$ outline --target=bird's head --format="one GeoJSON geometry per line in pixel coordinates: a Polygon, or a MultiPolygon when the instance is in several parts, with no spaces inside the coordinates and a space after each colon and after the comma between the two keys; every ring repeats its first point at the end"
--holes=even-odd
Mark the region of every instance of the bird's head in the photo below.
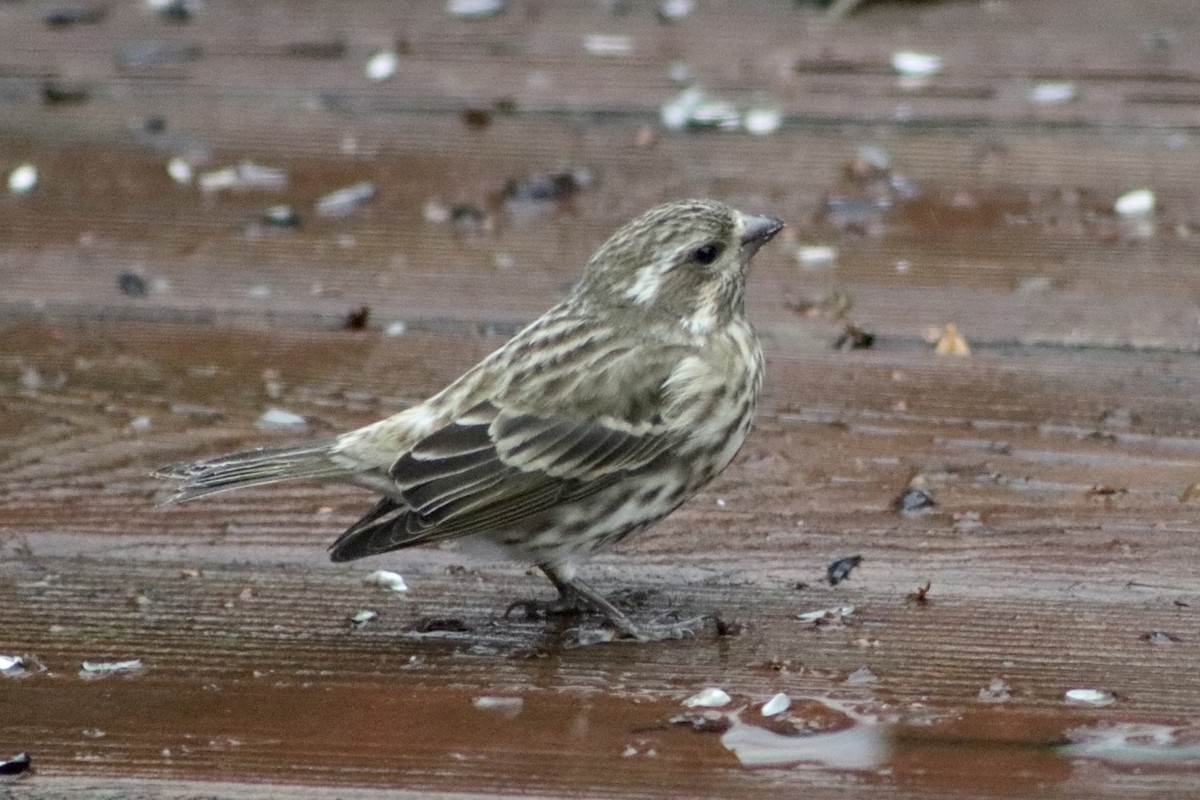
{"type": "Polygon", "coordinates": [[[783,223],[777,219],[746,214],[713,200],[684,200],[657,206],[623,226],[605,242],[590,260],[580,291],[594,302],[672,315],[700,334],[742,312],[745,270],[756,251],[782,229],[783,223]]]}

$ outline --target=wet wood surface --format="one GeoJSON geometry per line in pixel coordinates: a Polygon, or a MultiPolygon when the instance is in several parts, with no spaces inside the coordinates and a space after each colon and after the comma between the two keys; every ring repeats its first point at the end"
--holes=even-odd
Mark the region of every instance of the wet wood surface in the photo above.
{"type": "Polygon", "coordinates": [[[1199,142],[1200,24],[1188,3],[1095,3],[1089,15],[1038,2],[870,4],[834,25],[802,5],[710,2],[676,24],[659,23],[649,3],[615,16],[601,4],[516,3],[494,20],[454,20],[441,3],[320,5],[206,3],[187,24],[168,24],[140,4],[113,4],[99,22],[49,28],[50,3],[0,2],[0,167],[38,166],[36,190],[0,197],[0,655],[21,656],[26,668],[0,675],[0,760],[28,751],[34,770],[0,778],[0,792],[13,797],[928,797],[1193,797],[1200,777],[1200,544],[1199,142]],[[647,534],[593,561],[586,573],[643,619],[715,611],[734,630],[657,643],[577,644],[598,621],[504,618],[511,601],[551,593],[524,565],[484,562],[453,545],[347,564],[329,564],[323,548],[372,501],[359,489],[306,485],[250,490],[167,508],[152,469],[179,459],[347,430],[432,394],[556,300],[577,277],[589,252],[620,223],[660,200],[703,194],[786,219],[788,234],[757,257],[750,311],[767,347],[768,379],[758,424],[740,457],[709,489],[647,534]],[[668,78],[671,63],[685,61],[708,91],[746,107],[772,98],[784,116],[776,134],[661,130],[658,108],[682,89],[668,78]],[[169,158],[187,158],[197,173],[250,161],[287,172],[286,188],[206,192],[168,177],[169,158]],[[517,207],[503,199],[506,183],[568,167],[587,168],[596,181],[559,202],[517,207]],[[944,73],[923,86],[902,86],[888,62],[902,48],[939,52],[944,73]],[[342,218],[317,216],[316,198],[362,180],[376,184],[376,197],[342,218]],[[871,206],[881,187],[853,166],[862,145],[888,152],[887,207],[871,206]],[[1114,214],[1116,198],[1139,187],[1153,189],[1158,207],[1142,220],[1114,214]],[[1032,86],[1073,80],[1078,100],[1057,107],[1029,103],[1032,86]],[[369,56],[390,46],[400,55],[395,78],[375,84],[362,75],[369,56]],[[262,431],[254,422],[270,407],[304,416],[305,432],[262,431]],[[728,691],[731,704],[704,717],[681,702],[706,686],[728,691]],[[915,478],[936,503],[923,514],[901,514],[893,505],[915,478]],[[970,356],[936,356],[932,343],[952,323],[969,342],[970,356]],[[628,55],[596,56],[584,46],[589,34],[631,37],[628,55]],[[430,204],[476,208],[479,225],[431,222],[430,204]],[[130,67],[128,47],[170,43],[167,62],[130,67]],[[403,573],[410,591],[397,594],[362,582],[379,567],[403,573]],[[848,320],[875,336],[869,349],[835,349],[848,320]],[[278,229],[261,218],[275,203],[293,204],[301,225],[278,229]],[[847,580],[830,587],[826,567],[853,554],[863,559],[847,580]],[[81,664],[133,660],[140,670],[94,677],[81,664]],[[767,720],[758,709],[779,691],[793,700],[786,715],[767,720]],[[1103,707],[1067,702],[1072,688],[1112,693],[1103,707]],[[816,245],[837,248],[833,263],[800,262],[797,252],[816,245]],[[813,623],[798,614],[853,606],[852,614],[813,623]]]}

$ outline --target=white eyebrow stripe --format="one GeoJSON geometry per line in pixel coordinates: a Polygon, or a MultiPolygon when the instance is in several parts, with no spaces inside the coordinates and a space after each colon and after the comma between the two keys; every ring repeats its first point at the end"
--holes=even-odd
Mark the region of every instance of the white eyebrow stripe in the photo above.
{"type": "Polygon", "coordinates": [[[637,305],[647,306],[654,301],[660,289],[665,275],[677,265],[675,251],[665,255],[656,261],[641,267],[635,272],[633,280],[624,292],[625,296],[637,305]]]}

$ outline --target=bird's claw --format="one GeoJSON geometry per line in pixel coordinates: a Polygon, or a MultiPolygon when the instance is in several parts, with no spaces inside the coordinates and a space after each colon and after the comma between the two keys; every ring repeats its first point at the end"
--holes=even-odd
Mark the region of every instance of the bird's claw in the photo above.
{"type": "Polygon", "coordinates": [[[579,615],[588,609],[577,602],[567,600],[561,597],[552,601],[532,599],[519,600],[512,603],[506,608],[503,615],[504,619],[510,619],[516,611],[520,611],[522,621],[539,621],[550,617],[579,615]]]}

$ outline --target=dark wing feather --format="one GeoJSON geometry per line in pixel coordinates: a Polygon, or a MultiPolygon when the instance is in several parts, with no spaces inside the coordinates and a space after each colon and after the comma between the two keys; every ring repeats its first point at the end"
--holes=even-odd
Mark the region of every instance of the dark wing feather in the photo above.
{"type": "Polygon", "coordinates": [[[391,549],[380,542],[380,533],[385,534],[398,519],[403,519],[408,513],[408,507],[390,497],[383,497],[372,509],[338,537],[330,547],[331,560],[338,562],[352,560],[391,549]]]}
{"type": "Polygon", "coordinates": [[[407,513],[373,512],[340,537],[332,548],[334,560],[344,560],[427,542],[510,527],[568,500],[577,499],[610,486],[624,474],[648,464],[674,442],[662,425],[650,421],[637,427],[563,414],[540,415],[505,409],[486,402],[468,412],[461,419],[430,434],[394,463],[390,473],[407,508],[407,513]]]}

